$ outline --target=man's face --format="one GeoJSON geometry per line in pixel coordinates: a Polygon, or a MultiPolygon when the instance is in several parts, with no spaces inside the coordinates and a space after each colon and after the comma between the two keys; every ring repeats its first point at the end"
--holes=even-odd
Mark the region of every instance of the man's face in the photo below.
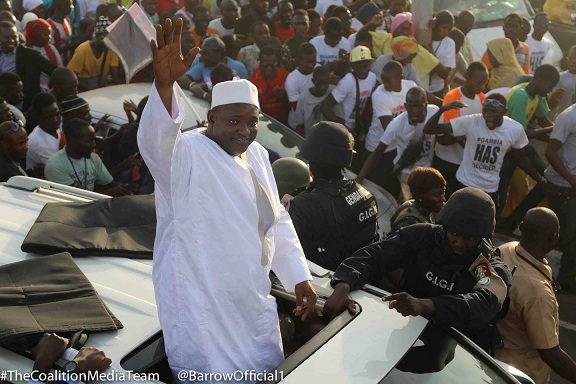
{"type": "Polygon", "coordinates": [[[359,61],[352,63],[351,62],[351,66],[355,75],[358,79],[363,80],[368,76],[370,69],[372,61],[368,60],[362,60],[364,61],[359,61]]]}
{"type": "Polygon", "coordinates": [[[206,67],[213,67],[217,64],[222,61],[225,56],[224,52],[219,50],[208,50],[210,51],[202,52],[202,61],[206,67]]]}
{"type": "Polygon", "coordinates": [[[293,18],[293,28],[296,36],[300,37],[301,38],[305,38],[308,32],[309,25],[308,18],[305,17],[301,15],[295,15],[293,18]]]}
{"type": "Polygon", "coordinates": [[[407,97],[405,104],[405,108],[408,115],[408,120],[410,125],[416,125],[424,122],[426,117],[427,111],[427,105],[425,95],[418,95],[420,96],[407,97]]]}
{"type": "Polygon", "coordinates": [[[236,103],[222,106],[208,112],[208,119],[209,125],[207,131],[207,136],[213,140],[224,150],[232,156],[237,156],[245,152],[250,144],[255,140],[258,131],[259,111],[254,105],[236,103]]]}
{"type": "Polygon", "coordinates": [[[521,22],[518,18],[512,17],[505,20],[503,28],[505,37],[515,42],[516,41],[521,28],[521,22]]]}
{"type": "Polygon", "coordinates": [[[440,40],[445,38],[448,37],[453,28],[453,24],[442,24],[435,27],[435,31],[437,32],[437,35],[440,40]]]}
{"type": "Polygon", "coordinates": [[[458,16],[456,23],[456,27],[459,29],[466,35],[472,30],[474,23],[475,19],[469,16],[460,16],[459,18],[458,16]]]}
{"type": "Polygon", "coordinates": [[[299,60],[298,64],[298,68],[301,73],[305,75],[309,75],[313,71],[315,66],[316,66],[317,58],[315,54],[309,54],[307,55],[302,55],[299,60]]]}
{"type": "Polygon", "coordinates": [[[482,114],[488,129],[493,130],[502,125],[504,117],[507,111],[507,108],[497,100],[493,99],[486,99],[483,103],[482,114]]]}
{"type": "Polygon", "coordinates": [[[537,94],[543,97],[546,97],[552,90],[556,85],[558,83],[557,81],[549,80],[540,80],[538,83],[537,90],[537,94]]]}
{"type": "Polygon", "coordinates": [[[336,15],[341,21],[342,23],[342,27],[343,31],[350,31],[352,18],[350,11],[347,10],[346,12],[342,12],[336,15]]]}
{"type": "Polygon", "coordinates": [[[575,49],[571,49],[567,58],[567,63],[569,72],[574,74],[575,72],[576,74],[576,47],[575,49]]]}
{"type": "MultiPolygon", "coordinates": [[[[205,34],[210,21],[210,17],[208,13],[201,13],[196,15],[194,19],[195,26],[195,30],[198,35],[202,36],[205,34]]],[[[201,42],[197,42],[198,46],[201,42]]]]}
{"type": "Polygon", "coordinates": [[[481,71],[479,70],[472,73],[472,75],[468,77],[466,75],[466,87],[471,90],[474,94],[478,94],[484,91],[488,82],[489,76],[487,71],[481,71]]]}
{"type": "Polygon", "coordinates": [[[77,95],[78,91],[78,80],[76,74],[70,74],[70,76],[65,79],[62,83],[53,84],[52,92],[54,96],[55,96],[57,100],[62,100],[68,96],[73,96],[77,95]]]}
{"type": "Polygon", "coordinates": [[[23,83],[20,81],[7,89],[5,93],[4,98],[8,103],[13,105],[17,105],[22,102],[24,98],[23,89],[23,83]]]}
{"type": "Polygon", "coordinates": [[[278,63],[278,58],[274,55],[262,55],[260,61],[261,72],[264,78],[269,79],[273,79],[276,75],[276,70],[278,63]]]}
{"type": "Polygon", "coordinates": [[[46,132],[51,134],[56,132],[60,128],[61,118],[60,111],[57,103],[54,103],[49,106],[42,108],[38,116],[39,126],[46,132]]]}
{"type": "Polygon", "coordinates": [[[427,209],[434,213],[438,213],[444,205],[445,201],[445,187],[437,187],[431,189],[427,192],[423,194],[418,194],[415,197],[417,201],[419,201],[422,206],[427,209]]]}
{"type": "Polygon", "coordinates": [[[8,121],[14,121],[14,115],[8,106],[8,105],[4,100],[4,102],[0,104],[0,123],[8,121]]]}
{"type": "Polygon", "coordinates": [[[333,30],[325,31],[325,43],[330,46],[332,47],[336,47],[340,42],[342,38],[342,30],[338,29],[333,30]]]}
{"type": "Polygon", "coordinates": [[[292,4],[289,2],[282,2],[278,10],[278,14],[279,20],[281,25],[285,27],[290,26],[292,23],[292,19],[294,12],[292,4]]]}
{"type": "Polygon", "coordinates": [[[382,82],[386,91],[391,92],[401,92],[402,88],[402,80],[403,76],[401,72],[400,74],[393,72],[388,72],[383,70],[381,73],[382,82]]]}
{"type": "Polygon", "coordinates": [[[72,0],[69,1],[62,5],[63,9],[61,10],[66,14],[67,14],[71,13],[74,9],[73,3],[72,0]]]}
{"type": "Polygon", "coordinates": [[[158,0],[145,0],[141,3],[143,7],[145,12],[149,15],[153,15],[157,13],[158,7],[158,0]]]}
{"type": "Polygon", "coordinates": [[[232,22],[238,19],[238,8],[233,2],[229,1],[223,1],[223,5],[221,9],[222,19],[225,21],[232,22]]]}
{"type": "Polygon", "coordinates": [[[89,123],[91,123],[92,119],[92,116],[90,112],[90,108],[88,104],[68,114],[67,118],[69,119],[78,118],[83,120],[89,123]]]}
{"type": "Polygon", "coordinates": [[[548,16],[542,15],[534,19],[533,27],[535,32],[542,34],[546,33],[548,31],[550,23],[548,16]]]}
{"type": "Polygon", "coordinates": [[[253,33],[253,37],[255,44],[259,47],[261,47],[261,45],[266,39],[266,38],[270,37],[270,33],[269,29],[267,25],[261,25],[255,29],[253,33]]]}
{"type": "Polygon", "coordinates": [[[464,254],[478,247],[480,243],[481,239],[472,237],[466,236],[453,229],[447,229],[447,240],[454,253],[460,255],[464,254]]]}
{"type": "Polygon", "coordinates": [[[318,36],[321,30],[322,23],[321,19],[314,19],[316,20],[311,20],[309,24],[308,33],[311,36],[318,36]]]}
{"type": "Polygon", "coordinates": [[[262,15],[267,13],[269,4],[268,1],[262,0],[256,0],[250,2],[255,13],[258,14],[262,15]]]}
{"type": "Polygon", "coordinates": [[[28,136],[24,128],[21,127],[17,132],[8,131],[8,132],[4,134],[3,139],[0,140],[0,144],[2,151],[10,160],[15,161],[20,161],[25,159],[27,154],[28,148],[28,136]]]}
{"type": "Polygon", "coordinates": [[[5,54],[13,52],[19,43],[17,31],[15,26],[13,27],[4,27],[0,28],[0,50],[5,54]]]}
{"type": "Polygon", "coordinates": [[[407,7],[406,0],[393,0],[390,2],[389,9],[389,13],[393,16],[397,15],[395,14],[406,12],[407,7]]]}
{"type": "Polygon", "coordinates": [[[90,125],[82,128],[75,139],[76,148],[79,155],[86,158],[90,158],[92,152],[96,146],[96,137],[94,128],[90,125]]]}
{"type": "Polygon", "coordinates": [[[330,84],[330,76],[327,72],[327,74],[322,74],[317,76],[313,76],[312,81],[316,89],[317,93],[322,95],[326,94],[329,88],[330,84]]]}

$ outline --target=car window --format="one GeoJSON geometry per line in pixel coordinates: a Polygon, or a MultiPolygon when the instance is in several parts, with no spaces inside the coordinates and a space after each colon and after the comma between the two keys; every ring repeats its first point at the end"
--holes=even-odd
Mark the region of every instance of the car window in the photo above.
{"type": "Polygon", "coordinates": [[[509,13],[515,13],[526,17],[531,18],[531,12],[525,0],[481,0],[434,0],[434,11],[437,12],[444,9],[449,9],[455,16],[464,10],[468,10],[475,15],[475,20],[476,24],[490,23],[503,20],[509,13]]]}
{"type": "Polygon", "coordinates": [[[509,378],[496,371],[478,356],[473,354],[444,331],[430,322],[411,348],[397,365],[380,383],[391,384],[417,383],[438,384],[462,382],[464,377],[466,382],[475,383],[491,383],[495,384],[512,382],[509,378]]]}
{"type": "Polygon", "coordinates": [[[300,150],[304,139],[289,128],[264,115],[260,115],[259,129],[256,141],[268,149],[270,149],[276,152],[282,157],[294,157],[302,159],[300,155],[300,150]]]}

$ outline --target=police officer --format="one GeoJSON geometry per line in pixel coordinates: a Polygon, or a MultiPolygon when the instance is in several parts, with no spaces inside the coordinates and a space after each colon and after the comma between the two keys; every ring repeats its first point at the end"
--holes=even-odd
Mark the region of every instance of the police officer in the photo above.
{"type": "Polygon", "coordinates": [[[313,181],[305,191],[297,195],[290,203],[290,214],[307,259],[325,268],[333,271],[345,259],[353,254],[357,249],[370,244],[377,239],[377,203],[372,194],[355,181],[344,179],[343,169],[350,166],[353,154],[354,139],[347,129],[339,123],[323,121],[313,126],[302,147],[302,156],[308,160],[313,177],[313,181]]]}
{"type": "Polygon", "coordinates": [[[335,290],[324,305],[324,314],[333,317],[347,308],[352,314],[356,311],[349,291],[359,289],[365,284],[380,280],[383,275],[397,268],[405,268],[400,283],[401,292],[383,297],[390,307],[405,316],[430,315],[437,323],[457,328],[484,349],[491,352],[502,344],[496,329],[492,324],[499,314],[506,299],[512,276],[507,267],[501,260],[490,242],[495,226],[495,206],[489,195],[478,189],[468,187],[454,193],[441,210],[437,218],[437,224],[416,224],[403,228],[381,241],[358,251],[338,267],[331,283],[335,290]]]}
{"type": "Polygon", "coordinates": [[[277,187],[278,189],[279,197],[282,198],[286,195],[294,196],[301,192],[311,181],[310,172],[306,163],[299,159],[291,157],[285,157],[277,160],[272,164],[272,168],[277,187]]]}

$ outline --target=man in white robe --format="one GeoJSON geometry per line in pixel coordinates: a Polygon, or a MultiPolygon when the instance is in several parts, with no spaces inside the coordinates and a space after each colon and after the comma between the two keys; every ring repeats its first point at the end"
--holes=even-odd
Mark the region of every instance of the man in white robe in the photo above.
{"type": "Polygon", "coordinates": [[[272,268],[287,289],[295,288],[297,299],[295,314],[305,319],[313,310],[317,299],[301,246],[289,216],[280,203],[267,152],[255,139],[258,125],[258,96],[256,87],[245,80],[220,83],[213,88],[212,108],[208,113],[208,129],[180,133],[184,115],[174,82],[184,74],[198,51],[194,49],[183,60],[180,49],[181,19],[177,23],[173,39],[170,35],[171,21],[167,19],[164,32],[160,25],[156,26],[158,45],[152,41],[155,82],[141,120],[138,136],[140,151],[156,182],[157,231],[154,252],[153,278],[160,322],[162,326],[168,360],[175,379],[186,381],[193,379],[178,372],[192,370],[199,373],[232,373],[237,370],[270,371],[283,360],[283,354],[275,299],[270,295],[271,284],[268,275],[272,268]]]}

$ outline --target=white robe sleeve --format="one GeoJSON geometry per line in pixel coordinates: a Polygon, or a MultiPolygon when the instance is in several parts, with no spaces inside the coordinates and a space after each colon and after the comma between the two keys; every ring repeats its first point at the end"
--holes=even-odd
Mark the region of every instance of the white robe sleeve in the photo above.
{"type": "Polygon", "coordinates": [[[275,240],[276,245],[271,267],[280,280],[287,291],[293,291],[295,285],[303,281],[312,280],[312,276],[309,270],[302,247],[298,238],[290,217],[282,205],[280,212],[280,218],[276,225],[275,240]]]}
{"type": "Polygon", "coordinates": [[[155,84],[153,84],[148,101],[141,117],[137,135],[139,150],[155,181],[156,188],[160,190],[165,197],[171,195],[171,174],[172,158],[175,146],[180,133],[180,129],[185,117],[185,112],[180,107],[179,99],[177,89],[178,85],[174,84],[172,99],[172,110],[170,116],[164,106],[157,91],[155,84]]]}

